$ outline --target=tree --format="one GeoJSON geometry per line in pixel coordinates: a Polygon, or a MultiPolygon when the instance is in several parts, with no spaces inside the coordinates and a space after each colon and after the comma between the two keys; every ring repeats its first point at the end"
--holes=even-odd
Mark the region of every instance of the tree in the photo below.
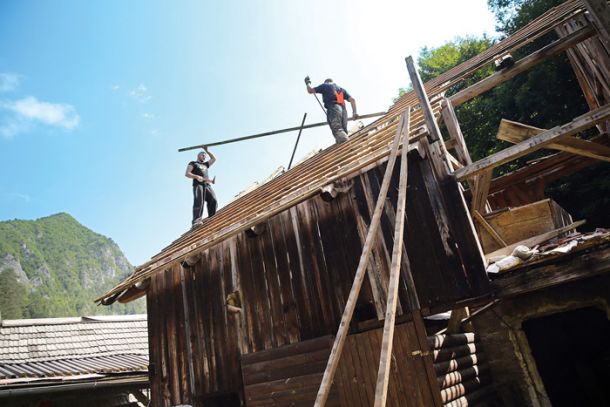
{"type": "Polygon", "coordinates": [[[26,302],[26,289],[18,280],[16,272],[12,269],[8,269],[0,272],[0,293],[4,293],[0,297],[0,311],[2,319],[17,319],[22,318],[26,302]]]}

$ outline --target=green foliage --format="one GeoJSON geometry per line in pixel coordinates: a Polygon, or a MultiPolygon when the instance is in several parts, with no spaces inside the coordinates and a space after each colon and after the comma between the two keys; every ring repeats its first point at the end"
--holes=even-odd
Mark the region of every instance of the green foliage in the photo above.
{"type": "MultiPolygon", "coordinates": [[[[472,157],[475,161],[505,148],[509,145],[495,138],[500,121],[504,118],[543,128],[549,128],[565,123],[589,110],[583,95],[567,57],[560,55],[527,71],[458,107],[456,113],[472,157]]],[[[608,164],[602,164],[565,178],[547,188],[547,195],[553,198],[576,218],[589,220],[589,227],[610,226],[610,214],[607,210],[610,192],[610,169],[608,164]]],[[[470,37],[453,41],[435,49],[423,48],[418,59],[422,81],[427,81],[482,52],[493,44],[489,38],[483,37],[479,39],[470,37]]],[[[511,34],[562,1],[558,0],[488,0],[489,7],[496,15],[499,30],[506,35],[511,34]]],[[[447,92],[448,96],[491,74],[493,67],[486,66],[447,92]]],[[[540,151],[496,169],[495,176],[520,168],[526,161],[550,152],[540,151]]],[[[513,55],[517,60],[554,39],[552,34],[525,46],[513,55]]]]}
{"type": "Polygon", "coordinates": [[[566,0],[488,0],[488,5],[490,9],[496,16],[496,28],[498,31],[508,35],[516,31],[551,8],[563,3],[566,0]]]}
{"type": "MultiPolygon", "coordinates": [[[[470,59],[484,51],[493,45],[493,41],[486,35],[481,38],[470,37],[458,38],[437,48],[433,48],[423,47],[418,58],[419,72],[423,82],[426,82],[455,66],[470,59]]],[[[483,70],[483,72],[479,72],[477,76],[484,76],[489,73],[489,70],[483,70]]],[[[460,89],[452,89],[453,93],[460,89]]]]}
{"type": "Polygon", "coordinates": [[[25,307],[26,297],[27,294],[25,289],[18,281],[16,273],[13,269],[8,269],[0,273],[0,294],[0,314],[3,319],[18,319],[23,317],[23,312],[25,307]]]}
{"type": "Polygon", "coordinates": [[[23,271],[22,276],[17,276],[18,281],[12,281],[5,270],[0,274],[5,280],[5,285],[0,288],[0,296],[12,296],[11,288],[28,293],[22,302],[16,302],[18,310],[12,311],[16,315],[29,318],[145,312],[145,307],[142,301],[110,307],[98,307],[92,302],[95,298],[124,278],[132,271],[132,267],[113,241],[84,227],[68,214],[61,213],[33,221],[14,220],[0,223],[0,271],[3,265],[18,263],[23,271]]]}

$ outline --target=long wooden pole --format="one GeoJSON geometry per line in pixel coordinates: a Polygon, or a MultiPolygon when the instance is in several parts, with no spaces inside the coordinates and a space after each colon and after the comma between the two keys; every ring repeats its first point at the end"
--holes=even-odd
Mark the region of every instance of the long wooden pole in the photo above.
{"type": "Polygon", "coordinates": [[[407,56],[405,60],[413,88],[418,97],[429,133],[429,138],[432,143],[442,138],[440,130],[432,112],[433,112],[426,92],[424,86],[415,66],[414,62],[411,56],[407,56]]]}
{"type": "Polygon", "coordinates": [[[289,170],[291,168],[296,151],[300,138],[303,128],[307,115],[305,112],[302,121],[295,144],[287,169],[289,170]]]}
{"type": "MultiPolygon", "coordinates": [[[[178,152],[182,152],[202,148],[205,146],[209,147],[227,144],[247,140],[268,136],[288,132],[328,125],[328,122],[320,122],[316,123],[310,124],[304,126],[300,126],[265,132],[242,137],[204,144],[196,145],[178,149],[178,152]]],[[[387,112],[380,112],[363,115],[360,115],[355,119],[351,116],[348,120],[357,120],[377,117],[385,115],[387,112]]]]}
{"type": "MultiPolygon", "coordinates": [[[[382,213],[385,205],[385,200],[391,180],[394,166],[400,144],[403,134],[408,134],[407,120],[405,119],[406,113],[402,113],[396,132],[392,148],[376,204],[357,269],[354,280],[340,323],[326,368],[318,391],[314,406],[317,407],[323,407],[327,401],[334,378],[338,364],[349,329],[349,327],[360,291],[367,269],[371,252],[375,243],[382,213]]],[[[408,106],[407,111],[411,109],[408,106]]]]}
{"type": "MultiPolygon", "coordinates": [[[[393,250],[389,281],[387,302],[379,367],[376,386],[374,407],[385,407],[387,398],[393,341],[396,317],[396,311],[398,299],[398,292],[402,253],[403,251],[403,236],[404,229],[408,171],[407,149],[409,139],[406,137],[402,147],[401,158],[401,166],[398,198],[396,211],[393,250]]],[[[410,117],[410,113],[407,109],[406,116],[406,127],[408,128],[410,117]]]]}

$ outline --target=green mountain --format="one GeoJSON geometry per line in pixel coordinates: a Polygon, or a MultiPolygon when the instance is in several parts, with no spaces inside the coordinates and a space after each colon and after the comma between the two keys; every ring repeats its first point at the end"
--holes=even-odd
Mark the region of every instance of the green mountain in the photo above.
{"type": "Polygon", "coordinates": [[[111,314],[128,314],[145,312],[145,303],[141,299],[126,305],[116,304],[110,307],[97,306],[93,300],[131,273],[133,268],[115,242],[83,226],[67,213],[61,213],[33,221],[25,220],[0,221],[0,310],[2,319],[54,317],[111,314]]]}

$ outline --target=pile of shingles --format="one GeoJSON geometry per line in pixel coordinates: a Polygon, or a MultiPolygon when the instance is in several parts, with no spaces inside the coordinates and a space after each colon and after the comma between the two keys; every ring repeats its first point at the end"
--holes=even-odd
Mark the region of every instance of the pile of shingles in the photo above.
{"type": "MultiPolygon", "coordinates": [[[[201,226],[186,233],[146,263],[137,268],[130,277],[95,301],[111,302],[126,290],[157,272],[168,268],[179,262],[263,221],[282,211],[303,201],[320,192],[322,186],[362,171],[387,159],[400,114],[410,107],[414,108],[411,117],[409,136],[412,142],[426,134],[423,116],[415,92],[411,91],[403,95],[390,109],[386,115],[352,135],[349,142],[332,146],[221,209],[214,217],[206,219],[201,226]]],[[[550,10],[511,36],[496,44],[484,52],[429,81],[425,85],[434,113],[438,117],[444,92],[469,77],[478,70],[492,63],[497,56],[511,52],[553,31],[555,26],[583,11],[580,1],[570,0],[550,10]]]]}
{"type": "Polygon", "coordinates": [[[598,227],[595,231],[583,233],[577,232],[571,233],[566,236],[553,238],[534,247],[530,248],[523,246],[519,246],[514,250],[520,253],[513,252],[512,254],[496,260],[488,266],[487,270],[490,275],[512,271],[544,262],[572,253],[578,252],[610,242],[610,230],[598,227]],[[526,255],[519,255],[522,253],[526,255]]]}

